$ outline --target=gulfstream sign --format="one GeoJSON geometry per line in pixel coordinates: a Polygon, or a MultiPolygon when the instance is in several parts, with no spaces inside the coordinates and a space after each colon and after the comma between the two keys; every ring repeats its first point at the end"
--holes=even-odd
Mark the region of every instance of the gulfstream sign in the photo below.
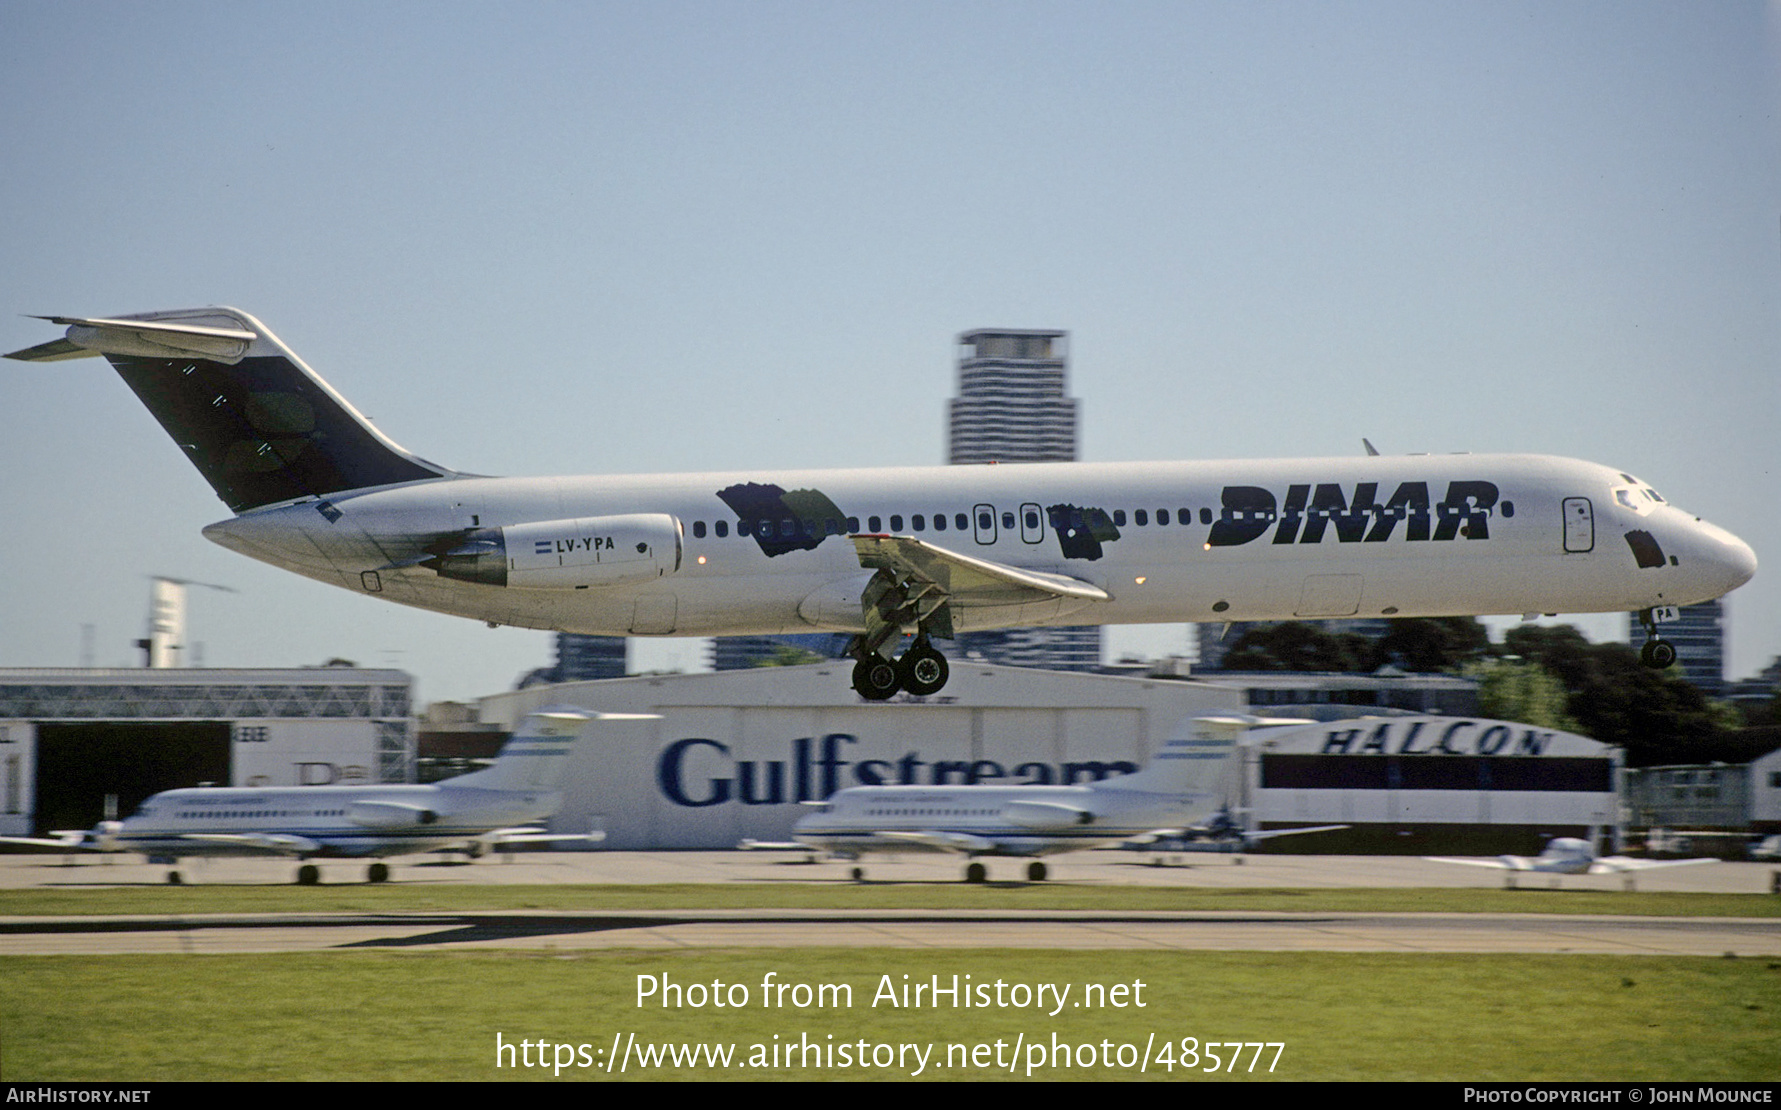
{"type": "Polygon", "coordinates": [[[818,739],[808,737],[793,739],[789,760],[736,760],[729,745],[711,739],[694,737],[677,740],[664,748],[657,762],[656,777],[661,794],[676,805],[697,808],[736,802],[746,805],[774,805],[820,800],[850,786],[984,784],[1013,785],[1064,785],[1135,772],[1139,765],[1128,761],[1076,761],[1053,765],[1031,761],[1009,768],[993,760],[925,760],[915,751],[896,759],[849,760],[842,756],[860,741],[854,735],[833,732],[818,739]]]}

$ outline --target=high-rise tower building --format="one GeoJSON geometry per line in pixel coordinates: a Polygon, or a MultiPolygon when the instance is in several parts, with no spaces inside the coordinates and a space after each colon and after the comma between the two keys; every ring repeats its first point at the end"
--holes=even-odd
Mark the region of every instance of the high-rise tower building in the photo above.
{"type": "Polygon", "coordinates": [[[959,394],[949,402],[949,463],[1076,461],[1077,457],[1077,402],[1066,395],[1067,333],[1058,331],[980,329],[959,336],[959,394]]]}
{"type": "MultiPolygon", "coordinates": [[[[1046,330],[980,329],[959,335],[958,394],[949,404],[949,464],[1077,461],[1077,401],[1067,395],[1067,332],[1046,330]]],[[[977,655],[994,663],[1065,670],[1092,670],[1101,664],[1101,636],[1099,627],[1013,629],[960,635],[959,657],[977,655]]]]}

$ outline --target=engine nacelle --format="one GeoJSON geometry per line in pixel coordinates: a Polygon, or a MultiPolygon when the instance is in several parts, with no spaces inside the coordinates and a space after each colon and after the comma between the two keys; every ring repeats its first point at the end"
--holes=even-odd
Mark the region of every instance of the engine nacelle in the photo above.
{"type": "Polygon", "coordinates": [[[454,538],[421,563],[445,578],[498,586],[529,589],[577,589],[642,583],[679,571],[685,536],[679,519],[669,514],[629,514],[531,523],[475,530],[454,538]]]}
{"type": "Polygon", "coordinates": [[[380,829],[391,829],[424,826],[436,823],[440,817],[436,812],[424,807],[395,802],[362,800],[349,803],[345,815],[349,821],[362,827],[380,829]]]}

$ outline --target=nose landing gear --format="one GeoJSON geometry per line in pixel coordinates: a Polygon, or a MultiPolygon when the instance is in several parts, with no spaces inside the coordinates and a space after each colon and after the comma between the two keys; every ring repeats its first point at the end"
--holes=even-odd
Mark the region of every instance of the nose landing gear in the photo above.
{"type": "Polygon", "coordinates": [[[1638,616],[1647,633],[1647,641],[1641,646],[1639,654],[1641,664],[1648,668],[1659,670],[1667,669],[1675,663],[1677,655],[1674,645],[1658,636],[1653,609],[1646,609],[1639,612],[1638,616]]]}

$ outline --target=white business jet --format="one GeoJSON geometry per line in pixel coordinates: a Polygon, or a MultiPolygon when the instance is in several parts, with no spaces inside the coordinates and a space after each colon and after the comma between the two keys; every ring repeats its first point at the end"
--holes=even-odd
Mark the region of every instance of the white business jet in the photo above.
{"type": "MultiPolygon", "coordinates": [[[[1145,770],[1079,785],[921,787],[917,786],[861,786],[845,789],[820,802],[806,802],[818,811],[799,819],[791,832],[796,842],[841,858],[858,858],[861,854],[942,851],[973,857],[964,874],[967,882],[983,882],[987,868],[974,857],[1033,857],[1116,844],[1141,833],[1203,820],[1218,808],[1220,776],[1228,772],[1234,737],[1198,734],[1169,740],[1145,770]]],[[[1036,859],[1027,865],[1027,879],[1041,882],[1047,875],[1046,865],[1036,859]]],[[[855,867],[853,878],[864,878],[863,869],[855,867]]]]}
{"type": "Polygon", "coordinates": [[[1669,666],[1676,652],[1655,627],[1678,607],[1719,597],[1752,577],[1757,557],[1738,537],[1670,505],[1647,483],[1609,466],[1541,455],[1430,455],[1208,462],[996,465],[596,477],[490,478],[457,471],[408,453],[378,431],[250,314],[207,307],[109,318],[51,317],[66,336],[7,356],[32,362],[104,355],[236,516],[206,527],[205,536],[240,553],[358,593],[501,625],[613,635],[730,635],[850,631],[854,688],[867,700],[936,693],[948,680],[948,662],[932,642],[965,631],[1023,626],[1630,611],[1642,616],[1647,665],[1669,666]]]}
{"type": "MultiPolygon", "coordinates": [[[[549,835],[536,825],[555,813],[563,801],[558,786],[574,746],[590,721],[645,719],[650,715],[602,714],[558,706],[531,714],[488,768],[436,783],[274,788],[182,788],[154,794],[124,821],[106,821],[87,833],[59,834],[55,839],[3,838],[6,842],[50,849],[142,853],[152,862],[174,865],[168,881],[180,882],[179,861],[187,857],[279,854],[304,859],[336,857],[379,857],[437,851],[477,853],[504,845],[591,837],[549,835]]],[[[319,867],[306,861],[297,871],[297,883],[308,885],[319,882],[319,867]]],[[[389,866],[379,860],[368,867],[368,882],[379,883],[389,878],[389,866]]]]}

